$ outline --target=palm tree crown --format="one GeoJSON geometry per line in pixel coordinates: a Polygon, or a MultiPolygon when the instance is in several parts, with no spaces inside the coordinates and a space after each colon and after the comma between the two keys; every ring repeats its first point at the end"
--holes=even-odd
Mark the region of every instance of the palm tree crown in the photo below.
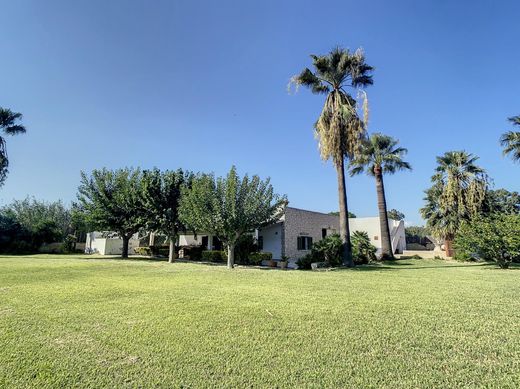
{"type": "Polygon", "coordinates": [[[347,92],[347,88],[359,89],[374,84],[371,73],[373,68],[365,63],[365,58],[361,49],[354,52],[336,47],[328,54],[323,56],[311,55],[313,62],[314,72],[306,68],[298,75],[292,78],[290,82],[308,87],[314,94],[327,94],[325,105],[315,125],[316,136],[319,142],[321,156],[325,160],[331,158],[336,165],[346,157],[352,158],[359,147],[360,141],[365,137],[365,128],[368,117],[368,111],[366,95],[364,101],[364,120],[360,120],[357,110],[356,100],[347,92]]]}
{"type": "MultiPolygon", "coordinates": [[[[22,117],[22,113],[16,113],[8,109],[0,107],[0,128],[5,135],[15,135],[27,132],[23,125],[17,123],[22,117]]],[[[2,186],[6,178],[8,171],[8,167],[9,163],[8,158],[5,139],[0,134],[0,186],[2,186]]]]}
{"type": "Polygon", "coordinates": [[[363,146],[360,152],[350,163],[351,167],[350,172],[352,176],[366,171],[370,175],[374,175],[377,168],[383,173],[392,174],[398,171],[407,170],[412,170],[411,165],[407,162],[403,161],[403,157],[407,154],[408,150],[402,147],[396,147],[399,141],[387,135],[379,133],[374,133],[363,146]]]}
{"type": "Polygon", "coordinates": [[[480,212],[485,201],[488,185],[488,177],[484,169],[475,164],[479,157],[464,151],[450,151],[437,158],[438,165],[432,179],[433,186],[426,191],[426,205],[421,210],[421,214],[427,221],[427,225],[432,228],[436,236],[451,240],[457,231],[462,221],[471,219],[475,215],[480,212]]]}
{"type": "MultiPolygon", "coordinates": [[[[506,155],[510,154],[513,160],[520,161],[520,131],[507,131],[500,139],[500,144],[504,149],[502,154],[506,155]]],[[[509,120],[515,125],[520,126],[520,116],[510,117],[509,120]]]]}

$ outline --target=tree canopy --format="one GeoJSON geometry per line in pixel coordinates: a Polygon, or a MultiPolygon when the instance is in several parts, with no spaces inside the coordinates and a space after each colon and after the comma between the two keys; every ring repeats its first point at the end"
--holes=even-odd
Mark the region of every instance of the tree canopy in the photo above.
{"type": "Polygon", "coordinates": [[[475,163],[479,157],[463,151],[450,151],[437,158],[437,165],[436,172],[432,177],[432,187],[425,191],[425,205],[421,210],[421,214],[427,221],[427,226],[435,236],[452,240],[463,221],[468,220],[480,213],[485,205],[486,195],[488,187],[488,177],[485,171],[475,163]]]}
{"type": "MultiPolygon", "coordinates": [[[[510,155],[514,161],[520,161],[520,131],[508,131],[502,135],[500,139],[500,143],[503,148],[503,155],[510,155]]],[[[515,116],[508,119],[511,123],[516,126],[520,126],[520,116],[515,116]]]]}
{"type": "Polygon", "coordinates": [[[138,169],[125,168],[116,170],[103,169],[99,170],[93,170],[91,176],[81,171],[81,183],[78,189],[78,196],[79,204],[85,213],[87,223],[100,231],[109,231],[117,233],[123,240],[123,247],[122,258],[128,257],[128,242],[131,237],[146,225],[142,200],[142,172],[138,169]]]}
{"type": "MultiPolygon", "coordinates": [[[[0,107],[0,129],[4,135],[14,135],[21,134],[26,132],[26,128],[18,122],[22,119],[22,114],[14,112],[9,109],[4,108],[0,107]]],[[[7,176],[8,172],[9,161],[7,151],[5,138],[2,136],[0,136],[0,188],[3,184],[7,176]]]]}
{"type": "Polygon", "coordinates": [[[278,220],[283,212],[286,198],[275,194],[269,179],[261,180],[256,174],[250,178],[247,174],[241,179],[237,174],[234,165],[226,177],[216,177],[211,174],[199,174],[194,177],[191,188],[185,188],[181,199],[180,214],[180,220],[198,232],[204,232],[217,236],[228,248],[228,267],[232,268],[234,264],[234,247],[241,236],[263,226],[270,224],[278,220]]]}
{"type": "Polygon", "coordinates": [[[174,171],[168,171],[162,172],[158,169],[148,170],[143,172],[142,184],[143,206],[144,211],[143,215],[146,228],[150,231],[158,232],[169,238],[170,244],[169,261],[172,262],[175,256],[175,242],[180,231],[186,231],[184,224],[179,220],[179,209],[182,192],[184,188],[189,188],[194,175],[189,172],[185,172],[181,169],[174,171]]]}

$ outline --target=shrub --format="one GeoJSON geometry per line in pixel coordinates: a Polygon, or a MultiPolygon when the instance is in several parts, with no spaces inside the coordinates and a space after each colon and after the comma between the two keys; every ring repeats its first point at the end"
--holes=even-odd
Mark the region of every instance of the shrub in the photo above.
{"type": "Polygon", "coordinates": [[[227,253],[223,251],[219,251],[213,250],[212,251],[208,250],[204,250],[203,252],[202,250],[202,256],[201,256],[203,260],[213,262],[223,262],[227,260],[227,253]]]}
{"type": "Polygon", "coordinates": [[[250,254],[249,255],[249,263],[253,265],[260,265],[263,260],[271,260],[272,258],[272,253],[268,252],[254,252],[250,254]]]}
{"type": "Polygon", "coordinates": [[[235,262],[242,264],[252,264],[250,260],[250,254],[258,251],[258,246],[255,239],[253,235],[249,234],[245,234],[240,237],[237,242],[235,248],[235,262]]]}
{"type": "Polygon", "coordinates": [[[152,255],[152,251],[150,247],[136,247],[135,249],[134,247],[134,252],[139,255],[150,256],[152,255]]]}
{"type": "Polygon", "coordinates": [[[375,246],[371,244],[370,239],[367,232],[358,231],[354,231],[351,237],[352,247],[352,251],[355,264],[367,264],[372,261],[376,260],[376,254],[375,256],[377,250],[375,246]]]}
{"type": "Polygon", "coordinates": [[[328,236],[317,242],[313,246],[311,252],[313,258],[313,262],[324,262],[333,267],[339,266],[341,265],[342,243],[339,234],[334,234],[328,236]]]}
{"type": "Polygon", "coordinates": [[[456,251],[456,258],[466,260],[473,258],[496,261],[501,268],[508,268],[511,262],[516,261],[520,261],[520,215],[513,215],[500,214],[490,216],[474,218],[473,220],[463,223],[456,235],[454,244],[456,251]]]}
{"type": "Polygon", "coordinates": [[[311,263],[316,262],[313,257],[312,253],[308,253],[303,257],[298,259],[296,262],[298,269],[302,270],[306,270],[311,269],[311,263]]]}

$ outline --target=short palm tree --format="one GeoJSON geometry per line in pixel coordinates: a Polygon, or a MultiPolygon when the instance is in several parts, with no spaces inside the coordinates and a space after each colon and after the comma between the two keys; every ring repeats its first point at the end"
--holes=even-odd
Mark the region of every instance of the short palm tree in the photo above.
{"type": "MultiPolygon", "coordinates": [[[[22,114],[13,112],[11,110],[0,107],[0,128],[5,135],[15,135],[27,132],[23,125],[16,123],[22,118],[22,114]]],[[[9,163],[6,146],[6,142],[4,137],[0,136],[0,187],[2,186],[7,176],[9,163]]]]}
{"type": "Polygon", "coordinates": [[[462,222],[470,220],[481,212],[485,204],[488,185],[488,177],[485,171],[476,164],[478,157],[464,151],[450,151],[437,158],[438,165],[435,173],[432,177],[432,187],[426,190],[425,205],[421,210],[421,214],[427,221],[427,225],[435,236],[445,240],[446,255],[453,256],[452,242],[462,222]]]}
{"type": "Polygon", "coordinates": [[[403,157],[407,154],[407,148],[397,147],[398,141],[389,136],[379,133],[374,133],[365,143],[360,152],[350,163],[350,174],[353,175],[359,174],[364,172],[375,177],[379,214],[381,234],[382,254],[382,259],[394,259],[393,255],[388,218],[386,199],[383,176],[385,174],[393,174],[398,171],[407,170],[411,170],[411,165],[407,162],[403,161],[403,157]]]}
{"type": "MultiPolygon", "coordinates": [[[[504,148],[503,153],[505,155],[510,155],[512,159],[516,161],[520,161],[520,131],[508,131],[501,136],[500,141],[501,146],[504,148]]],[[[520,126],[520,116],[517,116],[507,119],[513,123],[513,125],[520,126]]]]}
{"type": "Polygon", "coordinates": [[[366,103],[366,94],[363,106],[365,114],[362,120],[357,112],[357,100],[347,92],[348,87],[355,92],[373,83],[371,73],[373,68],[365,63],[364,54],[359,50],[352,52],[340,48],[336,48],[326,55],[319,56],[311,55],[313,62],[313,72],[307,67],[298,75],[291,79],[297,86],[302,85],[308,87],[314,94],[326,94],[325,104],[315,126],[315,135],[318,140],[322,159],[327,160],[331,159],[337,171],[340,218],[340,236],[343,244],[342,261],[344,266],[354,266],[348,221],[348,209],[345,182],[345,158],[353,158],[358,151],[363,140],[366,136],[365,128],[368,114],[368,109],[366,103]]]}

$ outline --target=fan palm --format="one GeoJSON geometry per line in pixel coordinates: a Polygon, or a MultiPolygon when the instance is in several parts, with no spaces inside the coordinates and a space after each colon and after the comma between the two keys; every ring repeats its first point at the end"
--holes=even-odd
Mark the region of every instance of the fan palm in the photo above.
{"type": "MultiPolygon", "coordinates": [[[[508,131],[501,136],[500,141],[501,146],[504,148],[503,153],[505,155],[511,154],[510,155],[514,161],[520,161],[520,131],[508,131]]],[[[520,126],[520,116],[510,117],[509,120],[515,125],[520,126]]]]}
{"type": "MultiPolygon", "coordinates": [[[[23,125],[16,123],[22,118],[22,114],[13,112],[11,110],[0,107],[0,128],[5,135],[15,135],[27,132],[23,125]]],[[[0,136],[0,187],[2,186],[7,176],[9,163],[6,146],[6,142],[3,136],[0,136]]]]}
{"type": "Polygon", "coordinates": [[[399,171],[406,170],[411,170],[411,165],[407,162],[403,161],[403,157],[407,154],[407,148],[397,147],[398,141],[389,136],[379,133],[375,133],[367,140],[361,149],[360,153],[350,162],[350,174],[353,175],[359,174],[364,172],[375,177],[379,214],[381,234],[382,254],[382,259],[393,259],[393,251],[391,245],[391,241],[383,176],[385,174],[393,174],[399,171]]]}
{"type": "Polygon", "coordinates": [[[427,225],[436,236],[445,239],[446,255],[453,256],[452,242],[462,222],[469,220],[482,211],[485,202],[488,185],[488,178],[485,170],[475,164],[479,157],[464,151],[450,151],[437,158],[438,165],[432,179],[433,186],[426,191],[426,204],[421,210],[421,214],[427,221],[427,225]]]}
{"type": "Polygon", "coordinates": [[[364,115],[362,120],[357,112],[357,100],[347,92],[347,88],[351,88],[355,92],[373,83],[371,73],[373,68],[365,63],[365,58],[362,51],[351,52],[340,48],[336,48],[326,55],[319,56],[311,55],[314,70],[306,68],[299,74],[290,80],[298,86],[302,85],[309,88],[315,94],[325,94],[326,98],[322,111],[315,125],[315,135],[319,143],[320,154],[323,160],[331,159],[337,171],[340,218],[340,236],[343,244],[342,259],[343,264],[347,266],[353,266],[352,252],[348,219],[348,208],[345,183],[345,158],[353,158],[358,151],[363,140],[366,136],[365,128],[368,114],[366,95],[363,103],[364,115]]]}

